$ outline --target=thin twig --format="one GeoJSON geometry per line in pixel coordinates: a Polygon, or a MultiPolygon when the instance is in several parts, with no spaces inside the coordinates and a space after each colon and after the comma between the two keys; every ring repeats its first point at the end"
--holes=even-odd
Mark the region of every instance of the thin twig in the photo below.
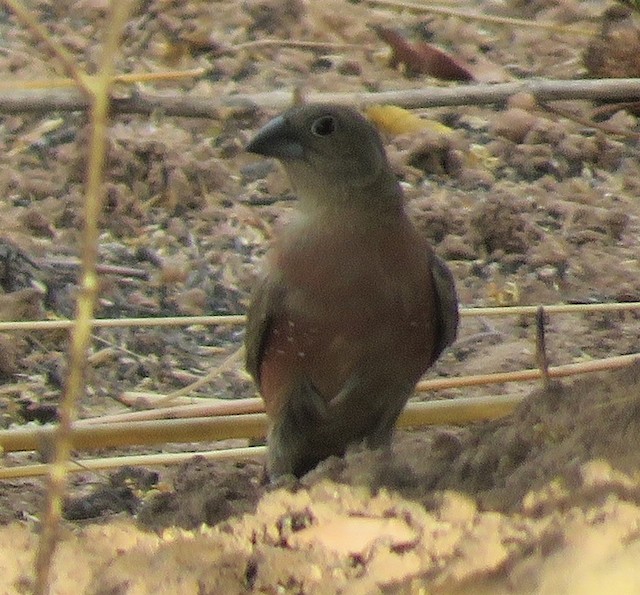
{"type": "MultiPolygon", "coordinates": [[[[129,446],[136,444],[141,445],[161,444],[169,442],[191,443],[215,441],[240,438],[258,438],[266,435],[267,423],[266,414],[261,413],[201,418],[126,422],[115,424],[97,424],[78,426],[74,424],[71,436],[74,450],[129,446]]],[[[38,429],[28,428],[0,431],[0,447],[6,452],[29,450],[47,450],[55,437],[55,426],[44,426],[38,429]]]]}
{"type": "Polygon", "coordinates": [[[237,363],[243,359],[245,353],[244,346],[242,346],[229,356],[219,365],[212,368],[205,376],[190,384],[168,394],[164,400],[158,403],[159,406],[165,405],[170,402],[179,397],[193,392],[206,385],[219,376],[222,372],[230,370],[235,368],[237,363]]]}
{"type": "Polygon", "coordinates": [[[348,50],[365,51],[373,51],[376,47],[359,44],[343,43],[302,40],[280,39],[262,39],[236,44],[229,47],[228,50],[234,52],[250,49],[255,49],[263,47],[285,47],[305,49],[314,49],[340,51],[348,50]]]}
{"type": "Polygon", "coordinates": [[[590,36],[594,34],[595,29],[583,29],[578,27],[561,25],[557,23],[540,21],[527,20],[468,12],[447,7],[443,7],[435,6],[430,3],[426,3],[418,4],[414,2],[408,2],[404,0],[367,0],[367,3],[385,7],[399,9],[435,14],[443,16],[454,17],[462,19],[499,25],[507,25],[512,27],[537,28],[554,31],[560,33],[564,33],[583,36],[590,36]]]}
{"type": "MultiPolygon", "coordinates": [[[[517,93],[531,93],[538,102],[568,100],[601,101],[636,101],[640,94],[640,79],[561,80],[525,80],[496,84],[453,85],[448,87],[424,86],[414,89],[378,92],[348,92],[320,93],[309,91],[306,95],[308,102],[344,103],[363,107],[380,104],[391,104],[407,108],[425,108],[468,105],[501,104],[517,93]]],[[[131,114],[149,114],[159,111],[169,116],[205,118],[219,118],[221,109],[230,107],[243,108],[256,107],[264,109],[281,110],[291,106],[294,91],[274,91],[261,93],[228,95],[219,97],[197,97],[180,92],[152,93],[134,90],[129,97],[114,98],[112,102],[112,113],[131,114]]],[[[30,112],[75,111],[88,110],[89,101],[78,90],[69,90],[7,91],[0,93],[0,113],[11,114],[30,112]]]]}
{"type": "Polygon", "coordinates": [[[544,388],[548,388],[550,385],[549,362],[546,348],[545,327],[545,314],[543,306],[539,306],[536,315],[536,360],[543,382],[544,388]]]}
{"type": "MultiPolygon", "coordinates": [[[[143,269],[136,267],[130,267],[118,265],[100,264],[96,264],[96,272],[99,274],[105,274],[139,278],[145,280],[149,279],[149,272],[143,269]]],[[[54,269],[63,269],[78,270],[81,266],[81,262],[77,259],[63,259],[49,257],[45,258],[35,259],[36,263],[42,267],[50,267],[54,269]]]]}
{"type": "MultiPolygon", "coordinates": [[[[82,419],[75,423],[76,427],[90,425],[136,421],[167,419],[181,419],[197,417],[209,417],[225,415],[234,415],[250,413],[264,413],[264,405],[261,398],[246,398],[244,399],[199,399],[199,402],[190,404],[167,406],[160,408],[135,411],[82,419]],[[204,403],[201,401],[209,401],[204,403]]],[[[159,395],[161,401],[166,400],[166,395],[159,395]]]]}
{"type": "MultiPolygon", "coordinates": [[[[122,393],[116,397],[116,400],[124,405],[132,408],[136,410],[148,410],[156,408],[156,403],[166,399],[166,394],[144,391],[129,390],[122,393]]],[[[180,406],[200,404],[211,404],[211,401],[234,401],[237,399],[221,399],[208,397],[188,396],[183,396],[175,399],[167,406],[172,409],[180,406]]],[[[113,414],[117,416],[122,414],[113,414]]]]}
{"type": "MultiPolygon", "coordinates": [[[[165,327],[201,325],[240,325],[245,324],[245,315],[228,315],[226,316],[190,316],[135,318],[109,319],[92,319],[93,328],[117,328],[140,327],[165,327]]],[[[72,320],[44,320],[40,321],[30,321],[0,322],[0,332],[19,331],[40,331],[63,330],[72,328],[74,323],[72,320]]]]}
{"type": "MultiPolygon", "coordinates": [[[[96,471],[115,468],[120,468],[124,466],[164,466],[181,464],[197,456],[209,460],[222,461],[226,460],[261,459],[265,456],[266,446],[254,446],[219,450],[201,451],[177,453],[167,453],[140,455],[134,455],[82,460],[77,462],[69,461],[67,465],[67,472],[77,472],[96,471]]],[[[0,480],[19,479],[41,476],[47,473],[49,465],[45,464],[35,464],[0,468],[0,480]]]]}
{"type": "MultiPolygon", "coordinates": [[[[261,398],[246,398],[244,399],[200,399],[197,403],[132,412],[126,412],[93,418],[87,418],[76,422],[76,426],[134,421],[202,417],[209,417],[219,415],[232,415],[264,412],[264,404],[261,398]]],[[[513,382],[531,381],[545,375],[539,370],[532,369],[509,372],[493,373],[458,377],[429,379],[421,381],[416,388],[416,392],[432,392],[513,382]]],[[[550,378],[617,369],[628,365],[640,357],[638,353],[554,367],[550,369],[547,364],[547,373],[550,378]]],[[[158,395],[160,403],[167,395],[158,395]]]]}
{"type": "MultiPolygon", "coordinates": [[[[132,73],[115,74],[113,78],[113,83],[133,84],[140,83],[163,82],[181,80],[187,78],[200,78],[204,76],[208,73],[208,69],[204,68],[195,68],[186,70],[132,73]]],[[[50,79],[20,80],[16,80],[0,81],[0,91],[20,91],[44,89],[69,88],[75,89],[78,83],[72,78],[48,78],[50,79]]]]}
{"type": "MultiPolygon", "coordinates": [[[[419,382],[416,387],[416,392],[432,391],[490,384],[531,381],[539,379],[541,375],[539,368],[517,371],[465,376],[455,379],[432,379],[419,382]]],[[[619,369],[640,360],[640,353],[634,353],[589,361],[563,365],[549,368],[549,375],[552,379],[580,374],[619,369]]]]}
{"type": "MultiPolygon", "coordinates": [[[[256,413],[206,418],[127,422],[116,424],[96,424],[73,427],[73,445],[76,450],[142,445],[163,444],[169,442],[199,442],[243,438],[260,438],[265,436],[268,425],[266,413],[256,413]]],[[[482,397],[418,403],[410,403],[399,419],[399,425],[412,427],[428,424],[463,424],[473,420],[490,419],[508,414],[523,397],[501,396],[495,397],[482,397]]],[[[52,427],[43,427],[38,429],[23,429],[0,432],[0,444],[5,452],[36,450],[49,442],[52,436],[52,427]]]]}
{"type": "Polygon", "coordinates": [[[595,130],[599,130],[607,135],[621,136],[632,139],[636,141],[640,139],[640,135],[636,132],[628,130],[623,130],[606,123],[596,122],[588,118],[572,112],[559,106],[553,106],[545,102],[538,102],[538,106],[542,109],[559,116],[595,130]]]}
{"type": "Polygon", "coordinates": [[[186,70],[179,70],[152,72],[114,74],[114,83],[122,83],[126,84],[139,83],[162,82],[182,80],[188,78],[200,78],[208,74],[209,69],[200,67],[186,70]]]}
{"type": "MultiPolygon", "coordinates": [[[[569,304],[545,304],[544,309],[547,314],[583,314],[599,312],[614,312],[640,309],[640,302],[613,302],[609,303],[569,304]]],[[[483,307],[478,307],[460,308],[460,315],[473,317],[478,316],[495,317],[512,316],[535,315],[540,305],[534,305],[532,306],[483,307]]]]}
{"type": "MultiPolygon", "coordinates": [[[[103,319],[94,319],[91,324],[96,328],[157,327],[166,327],[203,325],[204,326],[227,325],[232,326],[245,324],[247,318],[243,315],[212,315],[210,316],[191,316],[103,319]]],[[[602,312],[614,312],[640,309],[640,302],[614,302],[612,303],[566,304],[553,304],[545,305],[545,312],[549,314],[582,314],[602,312]]],[[[535,315],[539,306],[477,307],[460,308],[461,317],[501,317],[531,315],[535,315]]],[[[31,321],[0,322],[0,332],[23,331],[48,331],[69,329],[74,325],[72,320],[35,320],[31,321]]]]}

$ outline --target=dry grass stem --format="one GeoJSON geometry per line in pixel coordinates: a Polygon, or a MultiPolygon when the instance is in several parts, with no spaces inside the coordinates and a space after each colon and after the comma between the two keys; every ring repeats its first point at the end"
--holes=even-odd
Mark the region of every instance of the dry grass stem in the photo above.
{"type": "MultiPolygon", "coordinates": [[[[165,466],[182,464],[197,455],[208,460],[217,461],[251,459],[260,459],[264,457],[266,450],[265,446],[257,446],[218,450],[177,453],[165,453],[141,455],[132,455],[93,459],[87,459],[76,462],[70,460],[67,465],[67,472],[101,471],[126,466],[165,466]]],[[[33,465],[24,465],[6,468],[0,468],[0,480],[19,479],[46,475],[49,466],[45,464],[35,464],[33,465]]]]}
{"type": "MultiPolygon", "coordinates": [[[[518,371],[475,375],[470,375],[453,379],[432,379],[419,382],[416,388],[416,392],[423,392],[480,385],[530,381],[540,379],[541,373],[538,368],[518,371]]],[[[553,367],[549,368],[549,377],[558,378],[581,374],[613,370],[628,366],[640,359],[640,353],[625,355],[553,367]]]]}
{"type": "MultiPolygon", "coordinates": [[[[74,424],[71,435],[72,446],[74,450],[86,450],[137,445],[163,444],[169,442],[188,443],[262,437],[266,434],[267,424],[266,413],[198,418],[126,422],[115,424],[97,424],[77,426],[74,424]]],[[[5,453],[19,451],[42,450],[48,451],[55,434],[55,426],[44,426],[39,428],[27,427],[14,430],[0,432],[0,447],[5,453]]]]}
{"type": "MultiPolygon", "coordinates": [[[[640,302],[615,302],[611,303],[569,304],[556,304],[544,305],[545,314],[580,314],[610,312],[615,312],[640,309],[640,302]]],[[[499,317],[508,316],[536,315],[539,305],[531,306],[484,307],[460,308],[460,316],[466,316],[499,317]]]]}
{"type": "Polygon", "coordinates": [[[286,47],[308,49],[319,49],[339,51],[353,50],[368,51],[373,51],[376,47],[359,44],[298,40],[276,39],[262,39],[233,45],[229,49],[235,52],[250,49],[257,49],[263,47],[286,47]]]}
{"type": "MultiPolygon", "coordinates": [[[[260,438],[265,436],[268,425],[267,414],[257,413],[216,417],[173,420],[127,422],[119,424],[98,424],[79,427],[75,426],[72,437],[74,450],[82,450],[139,445],[165,444],[170,442],[189,443],[244,438],[260,438]]],[[[464,423],[474,420],[495,418],[508,414],[522,397],[497,396],[468,398],[451,401],[437,401],[409,404],[397,423],[402,427],[437,424],[464,423]]],[[[0,445],[7,452],[36,450],[52,438],[53,434],[51,427],[36,429],[29,428],[0,433],[0,445]]]]}
{"type": "MultiPolygon", "coordinates": [[[[398,420],[399,427],[421,427],[427,425],[460,424],[485,419],[496,419],[509,414],[525,397],[510,395],[501,395],[442,401],[426,402],[409,404],[398,420]]],[[[123,456],[67,462],[67,472],[77,472],[101,470],[126,466],[174,465],[183,463],[194,456],[201,456],[209,460],[234,460],[263,458],[267,447],[246,447],[232,449],[164,454],[123,456]]],[[[44,464],[0,468],[0,480],[24,478],[43,475],[47,472],[48,465],[44,464]]],[[[160,443],[171,442],[175,436],[180,437],[190,432],[191,424],[186,423],[174,434],[171,427],[167,427],[167,434],[161,437],[160,443]]],[[[256,422],[251,428],[259,427],[266,431],[267,419],[265,414],[257,414],[251,418],[256,422]]],[[[100,432],[90,439],[95,443],[99,442],[99,435],[105,436],[104,428],[100,428],[100,432]]],[[[202,430],[202,423],[194,424],[195,432],[202,430]]],[[[86,441],[86,434],[82,440],[86,441]]]]}
{"type": "MultiPolygon", "coordinates": [[[[191,316],[103,319],[92,319],[93,328],[159,327],[189,326],[196,325],[243,325],[247,318],[243,315],[222,315],[220,316],[191,316]]],[[[640,309],[640,302],[617,302],[613,303],[569,304],[553,304],[544,306],[546,314],[581,314],[603,312],[616,312],[640,309]]],[[[539,305],[533,306],[477,307],[460,308],[460,315],[464,317],[480,316],[485,317],[494,317],[535,315],[539,305]]],[[[23,331],[43,331],[69,329],[73,327],[74,321],[70,320],[36,320],[30,321],[0,322],[0,332],[23,331]]]]}
{"type": "MultiPolygon", "coordinates": [[[[166,399],[167,394],[144,391],[125,391],[117,397],[118,402],[126,406],[141,410],[156,409],[158,403],[166,399]]],[[[211,397],[204,397],[185,396],[176,398],[166,407],[173,408],[178,406],[200,404],[207,404],[214,400],[219,400],[211,397]]],[[[124,414],[116,414],[112,417],[117,417],[124,414]]]]}
{"type": "MultiPolygon", "coordinates": [[[[264,406],[261,398],[246,398],[244,399],[198,399],[198,403],[171,406],[155,409],[144,410],[83,419],[76,422],[74,427],[80,427],[86,425],[117,423],[133,421],[186,418],[195,417],[207,417],[225,415],[233,415],[251,413],[264,413],[264,406]]],[[[163,402],[167,395],[158,395],[163,402]]]]}
{"type": "MultiPolygon", "coordinates": [[[[101,423],[101,420],[74,424],[71,437],[73,448],[77,450],[177,442],[213,441],[234,438],[252,438],[265,436],[268,421],[265,413],[241,413],[230,415],[210,416],[210,411],[197,404],[188,408],[189,414],[194,418],[188,418],[101,423]],[[206,418],[194,417],[201,413],[205,414],[206,418]]],[[[409,403],[402,415],[400,425],[428,425],[446,423],[459,424],[506,415],[514,408],[509,403],[517,403],[522,397],[498,397],[457,398],[449,400],[409,403]],[[415,411],[420,411],[420,418],[416,417],[415,411]]],[[[470,376],[453,379],[437,379],[424,381],[418,384],[417,391],[438,390],[483,384],[530,381],[539,379],[541,375],[539,368],[514,372],[470,376]]],[[[0,449],[5,452],[40,449],[49,445],[54,428],[46,426],[38,428],[24,428],[0,431],[0,449]]],[[[549,377],[556,378],[583,373],[611,370],[627,366],[640,359],[640,353],[549,368],[549,377]]],[[[256,411],[259,399],[246,399],[241,405],[249,411],[256,411]]],[[[228,410],[233,410],[233,404],[229,401],[228,410]]]]}
{"type": "MultiPolygon", "coordinates": [[[[129,412],[79,420],[75,426],[126,421],[196,417],[207,417],[215,415],[227,415],[264,412],[264,406],[261,398],[231,399],[199,399],[199,403],[187,404],[144,411],[129,412]]],[[[417,384],[416,392],[430,392],[512,382],[534,381],[545,374],[538,369],[464,376],[453,378],[440,378],[424,380],[417,384]]],[[[556,378],[595,372],[618,369],[629,365],[640,358],[640,354],[631,354],[549,368],[547,363],[546,372],[549,378],[556,378]]],[[[161,402],[167,395],[156,395],[156,401],[161,402]]],[[[451,403],[456,403],[460,399],[453,399],[451,403]]],[[[0,444],[2,434],[0,431],[0,444]]]]}
{"type": "MultiPolygon", "coordinates": [[[[111,319],[95,319],[91,320],[93,328],[109,328],[187,326],[198,325],[240,325],[245,323],[245,315],[228,315],[226,316],[189,316],[167,317],[133,318],[111,319]]],[[[74,320],[42,320],[34,321],[0,322],[0,332],[21,331],[42,331],[71,329],[74,324],[74,320]]]]}
{"type": "Polygon", "coordinates": [[[405,408],[398,420],[398,427],[404,428],[409,427],[414,428],[433,425],[463,425],[468,423],[499,418],[510,414],[514,409],[525,397],[524,395],[500,395],[496,396],[487,396],[460,398],[448,400],[417,402],[410,402],[405,408]]]}
{"type": "MultiPolygon", "coordinates": [[[[188,70],[179,70],[152,72],[114,74],[113,79],[113,83],[130,84],[175,81],[187,78],[197,78],[205,76],[209,70],[202,68],[195,68],[188,70]]],[[[0,91],[25,91],[43,89],[67,88],[72,89],[77,87],[77,82],[72,78],[51,78],[53,79],[30,80],[15,80],[0,82],[0,91]]]]}
{"type": "MultiPolygon", "coordinates": [[[[96,269],[96,273],[103,274],[116,275],[126,277],[133,277],[147,280],[149,277],[149,271],[136,267],[131,267],[119,265],[97,264],[96,269]]],[[[37,264],[42,267],[47,267],[55,269],[69,269],[74,270],[81,267],[81,262],[76,259],[42,258],[44,259],[34,259],[37,264]]]]}
{"type": "MultiPolygon", "coordinates": [[[[81,450],[119,446],[163,444],[170,442],[196,442],[240,438],[256,438],[265,436],[268,423],[266,413],[248,415],[226,416],[205,420],[199,419],[147,422],[132,422],[113,426],[108,424],[88,426],[74,429],[74,448],[81,450]]],[[[398,420],[399,427],[416,427],[428,425],[462,424],[474,421],[499,418],[509,414],[525,397],[518,395],[502,395],[459,399],[447,401],[410,402],[398,420]]],[[[0,436],[0,444],[9,452],[34,450],[52,436],[49,428],[37,431],[16,430],[8,441],[6,432],[0,436]]],[[[0,469],[0,479],[4,479],[13,472],[9,469],[0,469]]],[[[86,467],[84,460],[74,464],[70,462],[66,465],[86,467]]],[[[141,458],[140,464],[151,464],[152,459],[141,458]]],[[[200,452],[182,453],[186,459],[200,452]]],[[[134,464],[121,462],[128,457],[118,457],[122,464],[134,464]]],[[[234,449],[228,451],[230,457],[234,449]]],[[[157,461],[152,464],[163,464],[157,461]]]]}
{"type": "Polygon", "coordinates": [[[203,377],[192,383],[167,395],[165,399],[157,404],[160,406],[165,405],[177,398],[193,392],[206,385],[219,376],[222,372],[235,369],[237,364],[244,358],[245,351],[243,345],[224,360],[220,365],[213,368],[203,377]]]}
{"type": "Polygon", "coordinates": [[[88,364],[86,354],[91,341],[92,321],[98,293],[98,281],[96,271],[98,260],[99,219],[102,208],[102,183],[106,152],[106,133],[108,122],[111,90],[115,65],[112,59],[118,51],[120,37],[133,5],[129,2],[110,4],[110,12],[97,75],[91,76],[81,72],[71,55],[52,40],[46,31],[31,15],[15,2],[7,0],[8,4],[38,37],[43,40],[65,67],[66,71],[77,81],[79,89],[88,96],[91,106],[90,113],[91,133],[88,150],[87,174],[82,235],[82,271],[76,308],[76,315],[69,348],[69,369],[61,402],[58,411],[59,423],[56,429],[53,462],[49,467],[47,496],[42,521],[42,531],[36,555],[35,566],[36,575],[34,589],[35,594],[45,594],[49,592],[49,576],[53,556],[55,552],[62,511],[62,500],[66,486],[66,472],[72,446],[72,426],[76,413],[76,404],[84,391],[85,383],[85,370],[88,364]]]}
{"type": "Polygon", "coordinates": [[[472,13],[443,6],[435,6],[430,3],[421,3],[409,2],[402,0],[367,0],[367,3],[391,8],[421,12],[493,24],[498,25],[507,25],[513,27],[520,27],[544,29],[561,33],[583,36],[589,36],[594,34],[595,29],[585,29],[572,26],[566,26],[551,22],[537,21],[495,16],[476,13],[472,13]]]}

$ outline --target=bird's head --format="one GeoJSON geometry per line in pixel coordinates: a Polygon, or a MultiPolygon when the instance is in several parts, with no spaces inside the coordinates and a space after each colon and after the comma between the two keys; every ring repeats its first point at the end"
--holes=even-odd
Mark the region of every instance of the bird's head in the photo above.
{"type": "Polygon", "coordinates": [[[293,187],[301,200],[315,203],[329,200],[354,202],[360,199],[375,203],[379,194],[395,201],[400,194],[398,183],[389,166],[380,136],[373,124],[352,107],[329,104],[308,104],[292,108],[267,123],[248,144],[247,151],[280,160],[287,172],[293,187]]]}

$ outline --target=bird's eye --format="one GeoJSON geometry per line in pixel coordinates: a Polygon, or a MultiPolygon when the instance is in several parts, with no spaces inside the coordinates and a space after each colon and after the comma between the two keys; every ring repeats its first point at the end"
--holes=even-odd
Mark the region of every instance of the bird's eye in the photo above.
{"type": "Polygon", "coordinates": [[[334,132],[336,128],[336,119],[332,116],[322,116],[314,121],[311,126],[311,131],[315,136],[324,137],[330,136],[334,132]]]}

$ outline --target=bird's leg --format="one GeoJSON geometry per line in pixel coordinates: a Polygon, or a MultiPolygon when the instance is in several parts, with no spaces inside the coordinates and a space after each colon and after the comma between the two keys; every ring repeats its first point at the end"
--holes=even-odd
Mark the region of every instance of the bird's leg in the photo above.
{"type": "Polygon", "coordinates": [[[396,421],[413,390],[413,385],[406,385],[398,386],[385,381],[385,378],[360,372],[352,375],[339,392],[329,403],[330,412],[333,419],[350,419],[353,425],[368,418],[372,421],[366,433],[366,443],[368,447],[374,449],[390,444],[396,421]],[[373,418],[368,417],[371,412],[376,412],[373,418]]]}
{"type": "Polygon", "coordinates": [[[267,465],[268,474],[273,479],[283,475],[291,474],[299,476],[314,466],[318,462],[310,460],[313,455],[309,447],[309,437],[315,434],[317,428],[328,417],[328,408],[324,399],[309,380],[305,378],[289,396],[281,412],[275,421],[270,431],[268,439],[269,450],[267,465]]]}
{"type": "Polygon", "coordinates": [[[387,388],[394,397],[390,399],[385,399],[386,406],[382,409],[383,413],[372,432],[367,437],[366,442],[367,446],[373,449],[383,447],[390,448],[392,436],[394,431],[396,422],[406,403],[412,392],[413,387],[397,389],[397,386],[394,390],[387,388]]]}

